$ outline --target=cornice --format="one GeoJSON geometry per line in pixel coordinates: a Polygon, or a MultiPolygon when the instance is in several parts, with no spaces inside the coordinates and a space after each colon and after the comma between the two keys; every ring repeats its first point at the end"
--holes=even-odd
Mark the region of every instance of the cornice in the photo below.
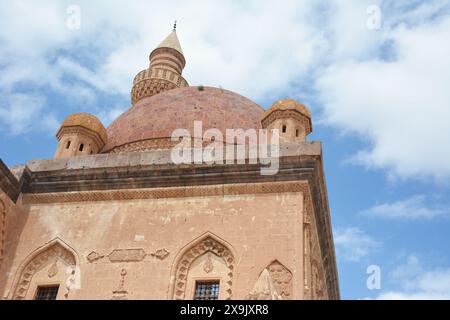
{"type": "Polygon", "coordinates": [[[0,158],[0,189],[15,203],[17,200],[19,196],[20,192],[20,184],[19,182],[9,169],[3,162],[0,158]]]}

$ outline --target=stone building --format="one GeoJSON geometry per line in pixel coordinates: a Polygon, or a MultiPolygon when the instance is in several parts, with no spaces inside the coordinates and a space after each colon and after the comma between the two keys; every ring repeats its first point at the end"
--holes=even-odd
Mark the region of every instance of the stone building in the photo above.
{"type": "MultiPolygon", "coordinates": [[[[57,131],[58,146],[53,160],[30,160],[25,167],[8,168],[0,160],[0,299],[330,299],[339,299],[338,279],[320,142],[306,142],[312,130],[311,114],[305,106],[291,99],[278,101],[266,111],[256,103],[238,94],[219,88],[189,86],[182,74],[186,61],[175,30],[151,53],[149,68],[138,73],[134,80],[131,92],[132,107],[106,128],[95,116],[85,113],[70,115],[57,131]],[[263,161],[251,161],[251,148],[244,145],[245,159],[229,163],[173,163],[173,148],[180,142],[170,138],[176,129],[185,128],[190,144],[198,142],[193,130],[195,121],[201,121],[203,129],[216,128],[224,132],[228,129],[280,130],[280,142],[277,173],[268,175],[262,174],[263,161]]],[[[200,147],[213,142],[238,148],[239,141],[226,138],[208,140],[200,137],[200,147]]]]}

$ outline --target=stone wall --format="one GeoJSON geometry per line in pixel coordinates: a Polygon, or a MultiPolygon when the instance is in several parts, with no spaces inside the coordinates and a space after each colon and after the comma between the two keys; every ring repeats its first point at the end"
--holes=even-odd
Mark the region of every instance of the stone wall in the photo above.
{"type": "Polygon", "coordinates": [[[285,289],[279,289],[286,299],[303,299],[303,233],[301,221],[303,221],[303,194],[299,192],[251,194],[187,197],[160,199],[145,199],[129,201],[108,201],[44,204],[30,203],[28,212],[19,218],[18,225],[23,225],[11,266],[6,270],[7,277],[5,285],[0,285],[3,295],[9,298],[32,298],[38,284],[61,283],[61,298],[76,299],[110,299],[118,297],[132,299],[156,299],[193,298],[193,280],[198,279],[221,279],[221,298],[245,299],[253,288],[262,271],[276,260],[288,270],[284,280],[289,282],[285,289]],[[78,290],[67,291],[64,281],[67,268],[78,263],[82,287],[78,290]],[[193,258],[184,274],[180,268],[192,248],[203,248],[193,258]],[[65,254],[58,255],[51,250],[47,257],[34,259],[48,248],[53,248],[58,242],[65,254]],[[40,263],[29,271],[34,275],[29,283],[24,275],[28,269],[27,265],[35,259],[40,263]],[[211,266],[204,266],[208,261],[208,255],[212,255],[211,266]],[[27,285],[22,288],[23,280],[27,285]]]}
{"type": "Polygon", "coordinates": [[[170,150],[136,153],[108,154],[66,159],[30,161],[24,169],[19,182],[10,179],[13,175],[7,174],[9,195],[2,193],[8,217],[4,259],[0,272],[0,297],[11,299],[32,299],[39,285],[60,284],[58,299],[193,299],[194,280],[221,280],[220,299],[339,299],[339,289],[330,218],[321,154],[321,143],[290,143],[281,146],[279,172],[274,175],[265,176],[260,174],[261,164],[246,163],[230,165],[189,164],[178,166],[171,163],[170,150]],[[19,199],[15,205],[11,198],[19,199]]]}

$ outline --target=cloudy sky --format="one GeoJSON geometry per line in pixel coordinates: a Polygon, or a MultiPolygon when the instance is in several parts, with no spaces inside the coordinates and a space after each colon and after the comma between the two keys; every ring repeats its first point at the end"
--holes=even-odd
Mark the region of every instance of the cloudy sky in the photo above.
{"type": "Polygon", "coordinates": [[[309,139],[323,141],[327,181],[335,236],[342,297],[346,299],[390,298],[450,298],[450,184],[450,0],[406,1],[357,0],[347,1],[289,0],[271,1],[152,1],[144,0],[50,1],[0,0],[0,156],[10,167],[35,158],[52,158],[56,147],[55,133],[62,120],[71,113],[86,111],[96,114],[107,125],[130,106],[129,92],[134,75],[148,66],[148,55],[171,31],[174,20],[178,20],[178,33],[187,61],[184,75],[191,85],[219,86],[242,94],[256,101],[266,108],[279,98],[292,97],[309,106],[313,113],[314,132],[309,139]],[[368,266],[378,266],[381,272],[381,289],[368,290],[368,266]],[[74,19],[79,9],[81,18],[79,28],[74,19]]]}

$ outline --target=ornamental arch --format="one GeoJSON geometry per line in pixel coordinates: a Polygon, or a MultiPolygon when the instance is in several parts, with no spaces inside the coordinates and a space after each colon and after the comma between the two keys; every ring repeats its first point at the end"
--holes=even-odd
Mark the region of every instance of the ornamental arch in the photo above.
{"type": "Polygon", "coordinates": [[[37,249],[29,255],[19,266],[13,286],[11,299],[16,300],[27,300],[34,299],[35,292],[39,285],[59,285],[58,299],[67,298],[71,288],[69,281],[73,284],[80,277],[75,273],[78,272],[79,261],[78,256],[74,250],[60,239],[57,238],[37,249]]]}
{"type": "Polygon", "coordinates": [[[175,259],[172,269],[172,273],[169,294],[169,299],[180,300],[190,300],[194,299],[196,281],[218,281],[220,284],[219,300],[231,300],[233,293],[233,279],[235,271],[236,260],[236,256],[231,246],[225,241],[213,234],[208,232],[185,246],[179,253],[175,259]]]}

